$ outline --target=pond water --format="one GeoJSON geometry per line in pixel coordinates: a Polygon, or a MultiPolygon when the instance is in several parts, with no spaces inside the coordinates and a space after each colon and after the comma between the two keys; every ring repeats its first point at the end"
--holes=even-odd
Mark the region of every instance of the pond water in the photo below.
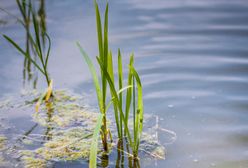
{"type": "MultiPolygon", "coordinates": [[[[145,113],[159,116],[159,126],[175,132],[177,136],[175,143],[167,144],[166,136],[162,132],[158,134],[160,142],[165,145],[167,154],[165,160],[159,160],[147,166],[141,161],[141,167],[205,168],[213,167],[222,168],[248,168],[248,162],[248,34],[248,3],[244,0],[237,0],[233,1],[223,0],[139,0],[110,1],[109,18],[110,45],[115,54],[119,46],[123,52],[124,63],[128,62],[129,53],[135,52],[135,64],[143,82],[144,94],[145,113]]],[[[79,41],[93,59],[97,52],[97,40],[95,28],[95,15],[92,1],[88,0],[48,0],[46,4],[47,30],[51,37],[52,41],[51,59],[49,63],[49,69],[55,84],[55,88],[67,88],[77,93],[88,97],[88,103],[93,107],[97,107],[93,84],[87,66],[84,62],[74,42],[79,41]]],[[[1,37],[0,42],[0,98],[7,94],[14,94],[19,93],[23,86],[23,57],[1,37]]],[[[16,19],[0,10],[0,33],[9,35],[21,44],[24,44],[25,33],[21,25],[17,23],[16,19]]],[[[6,116],[9,122],[21,130],[25,130],[31,122],[24,111],[10,111],[10,115],[6,116]]],[[[15,15],[21,16],[14,1],[1,0],[0,7],[15,15]]],[[[72,163],[60,164],[55,167],[80,167],[79,163],[72,163]]],[[[39,78],[37,88],[45,88],[44,80],[39,78]]],[[[101,9],[104,10],[104,3],[100,3],[101,9]]]]}

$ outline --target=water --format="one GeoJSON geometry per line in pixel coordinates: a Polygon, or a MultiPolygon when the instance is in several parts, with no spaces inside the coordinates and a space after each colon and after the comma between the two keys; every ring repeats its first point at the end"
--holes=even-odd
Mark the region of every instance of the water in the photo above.
{"type": "MultiPolygon", "coordinates": [[[[172,0],[128,0],[124,1],[110,1],[110,44],[115,54],[119,46],[124,53],[124,62],[128,63],[128,54],[133,51],[136,57],[135,65],[142,78],[144,90],[145,113],[157,115],[164,120],[158,121],[161,127],[175,131],[178,139],[172,144],[165,144],[167,152],[166,160],[158,161],[146,167],[175,167],[206,168],[211,167],[224,168],[235,167],[244,168],[248,167],[248,119],[247,115],[248,87],[248,51],[247,47],[248,39],[248,3],[243,0],[230,1],[226,0],[172,0]]],[[[79,93],[89,94],[93,92],[93,85],[86,65],[83,61],[74,42],[79,41],[93,58],[97,53],[94,10],[92,2],[80,0],[70,1],[46,1],[48,31],[53,41],[52,46],[51,60],[49,69],[54,80],[56,88],[68,88],[79,93]]],[[[1,97],[7,93],[17,93],[22,87],[22,66],[23,58],[1,37],[0,44],[0,82],[1,97]]],[[[0,11],[0,18],[8,23],[0,25],[0,32],[8,35],[21,42],[24,35],[20,25],[16,24],[15,19],[0,11]]],[[[19,14],[14,1],[1,0],[0,6],[15,14],[19,14]]],[[[97,105],[93,94],[91,102],[92,106],[97,105]]],[[[45,86],[40,78],[38,88],[45,86]]],[[[161,132],[160,141],[164,142],[164,136],[161,132]]]]}

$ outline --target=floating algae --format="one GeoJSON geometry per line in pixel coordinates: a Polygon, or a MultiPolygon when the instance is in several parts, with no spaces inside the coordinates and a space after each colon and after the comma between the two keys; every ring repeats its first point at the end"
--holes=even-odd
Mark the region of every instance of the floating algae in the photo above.
{"type": "Polygon", "coordinates": [[[5,148],[5,143],[7,139],[4,135],[0,135],[0,151],[4,150],[5,148]]]}
{"type": "Polygon", "coordinates": [[[6,142],[7,138],[3,135],[0,135],[0,167],[2,167],[6,165],[6,162],[4,158],[2,153],[6,148],[6,142]]]}
{"type": "MultiPolygon", "coordinates": [[[[23,92],[21,95],[21,100],[16,97],[8,99],[10,101],[3,103],[5,108],[19,109],[20,108],[24,111],[29,111],[33,121],[36,125],[32,127],[36,129],[35,134],[32,129],[19,137],[20,141],[20,148],[15,150],[22,164],[17,166],[21,167],[34,168],[52,167],[54,162],[67,161],[76,161],[74,160],[84,161],[88,160],[92,135],[98,115],[99,114],[91,111],[85,104],[82,97],[70,93],[64,90],[54,92],[53,101],[47,103],[40,106],[40,112],[34,112],[35,101],[40,94],[36,91],[28,92],[23,92]]],[[[149,132],[146,128],[140,144],[141,157],[150,158],[150,160],[159,159],[165,159],[165,147],[159,143],[157,138],[153,136],[154,131],[149,128],[149,132]]],[[[115,125],[108,121],[109,127],[112,131],[113,136],[116,136],[115,125]]],[[[99,156],[103,151],[99,140],[99,156]]],[[[144,120],[151,121],[151,116],[146,116],[144,120]]],[[[117,145],[112,143],[109,148],[111,149],[117,145]]],[[[3,139],[3,143],[7,140],[3,139]]],[[[14,146],[17,144],[9,144],[14,146]]],[[[109,118],[111,121],[111,116],[109,118]]]]}
{"type": "MultiPolygon", "coordinates": [[[[46,166],[52,161],[59,161],[78,160],[82,159],[87,160],[89,156],[90,150],[91,140],[93,129],[94,129],[98,114],[90,111],[80,104],[82,104],[80,97],[74,96],[69,95],[66,91],[54,91],[54,97],[53,101],[41,106],[41,111],[33,114],[33,120],[41,126],[47,128],[45,135],[40,135],[40,137],[47,137],[42,146],[39,147],[34,150],[26,150],[20,154],[25,167],[39,167],[46,166]]],[[[32,134],[29,136],[35,141],[38,137],[37,136],[32,138],[32,134]]]]}

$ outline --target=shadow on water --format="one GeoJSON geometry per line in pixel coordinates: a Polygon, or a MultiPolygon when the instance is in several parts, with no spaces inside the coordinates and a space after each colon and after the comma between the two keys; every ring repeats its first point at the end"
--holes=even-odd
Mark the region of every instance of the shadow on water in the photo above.
{"type": "Polygon", "coordinates": [[[47,126],[46,130],[44,134],[44,140],[48,140],[47,141],[52,139],[52,136],[51,131],[53,130],[53,126],[50,124],[52,120],[52,117],[54,113],[54,108],[52,102],[47,102],[46,104],[47,114],[46,112],[47,116],[46,122],[48,123],[47,126]]]}

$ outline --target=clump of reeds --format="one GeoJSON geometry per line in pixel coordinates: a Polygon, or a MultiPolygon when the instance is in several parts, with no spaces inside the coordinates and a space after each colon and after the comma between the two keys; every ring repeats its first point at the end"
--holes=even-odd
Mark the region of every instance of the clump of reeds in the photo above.
{"type": "Polygon", "coordinates": [[[49,99],[52,94],[52,82],[49,75],[48,70],[48,62],[50,54],[51,42],[49,35],[45,32],[40,24],[40,22],[37,18],[37,15],[35,10],[30,0],[26,3],[26,1],[22,0],[22,4],[19,0],[17,0],[17,3],[23,17],[23,22],[21,22],[25,28],[26,30],[26,50],[16,43],[13,39],[6,35],[2,36],[17,49],[24,57],[28,62],[33,64],[45,78],[48,88],[46,92],[40,97],[43,97],[39,99],[37,103],[36,108],[37,109],[42,101],[46,99],[46,100],[49,99]],[[29,45],[30,43],[32,50],[33,48],[33,54],[37,56],[38,60],[35,59],[32,55],[30,51],[29,45]],[[45,49],[44,36],[46,38],[48,42],[48,47],[46,51],[45,49]],[[30,27],[31,22],[32,23],[32,27],[30,27]]]}
{"type": "Polygon", "coordinates": [[[106,151],[108,151],[108,135],[110,132],[107,127],[106,120],[106,114],[108,109],[112,104],[114,109],[115,121],[118,134],[119,141],[123,141],[126,136],[133,153],[133,158],[138,158],[138,154],[140,139],[142,133],[143,123],[143,109],[142,86],[140,78],[137,72],[134,67],[134,56],[132,53],[130,57],[127,85],[124,87],[123,83],[124,79],[123,80],[122,58],[120,50],[118,50],[118,72],[114,71],[112,57],[112,52],[108,48],[108,3],[106,6],[104,20],[104,28],[102,31],[102,24],[99,9],[96,0],[94,0],[95,6],[97,28],[98,40],[98,44],[99,54],[96,58],[98,62],[100,68],[101,80],[101,85],[99,82],[97,73],[95,68],[92,62],[87,54],[80,45],[78,42],[77,44],[85,60],[88,65],[94,81],[95,88],[97,95],[99,108],[101,113],[94,134],[94,138],[92,143],[90,159],[90,167],[95,167],[97,150],[97,140],[99,132],[101,133],[103,148],[106,151]],[[111,98],[110,102],[106,103],[107,92],[108,88],[111,94],[111,98]],[[129,116],[131,109],[133,114],[132,119],[133,128],[130,128],[130,123],[129,116]],[[115,84],[114,74],[116,73],[118,74],[118,88],[115,84]],[[122,94],[125,90],[127,95],[122,94]],[[124,102],[124,97],[126,99],[124,102]]]}

